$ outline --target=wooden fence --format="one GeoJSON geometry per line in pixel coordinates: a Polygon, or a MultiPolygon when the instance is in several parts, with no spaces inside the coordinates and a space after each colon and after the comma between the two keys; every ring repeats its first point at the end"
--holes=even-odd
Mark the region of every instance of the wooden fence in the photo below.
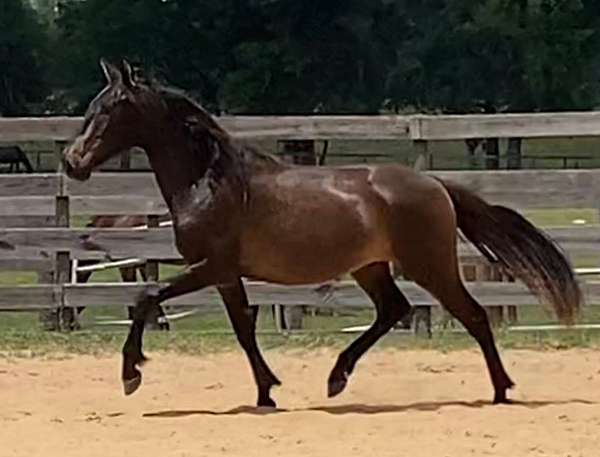
{"type": "MultiPolygon", "coordinates": [[[[101,213],[154,215],[165,212],[164,203],[158,192],[153,176],[148,173],[103,173],[94,175],[87,184],[69,180],[61,175],[9,175],[0,177],[0,217],[11,219],[17,212],[24,221],[26,216],[53,223],[62,220],[63,227],[16,227],[0,228],[0,266],[11,269],[21,268],[50,269],[60,274],[61,261],[63,266],[64,284],[0,288],[0,309],[22,309],[115,303],[130,303],[140,285],[110,284],[73,285],[68,282],[68,260],[73,259],[96,259],[137,257],[152,260],[171,260],[179,258],[174,246],[172,228],[149,228],[141,230],[121,229],[73,228],[67,226],[68,216],[89,215],[101,213]]],[[[543,208],[592,207],[600,190],[600,171],[562,171],[551,171],[456,172],[439,172],[434,175],[465,184],[491,201],[522,209],[543,208]]],[[[366,304],[362,291],[341,283],[331,302],[323,302],[313,287],[284,288],[260,284],[251,284],[249,292],[252,303],[293,305],[314,303],[324,307],[334,303],[352,307],[366,304]]],[[[600,256],[600,231],[595,227],[570,226],[548,230],[570,255],[600,256]]],[[[536,304],[536,300],[527,293],[519,283],[471,283],[475,294],[487,305],[536,304]]],[[[434,305],[434,300],[414,285],[401,284],[412,302],[421,305],[434,305]]],[[[181,298],[176,304],[214,303],[213,292],[207,291],[181,298]]],[[[600,301],[600,290],[593,284],[587,284],[588,302],[600,301]]],[[[460,252],[463,257],[476,254],[470,246],[460,244],[460,252]]]]}
{"type": "MultiPolygon", "coordinates": [[[[414,115],[410,116],[394,115],[360,116],[225,116],[217,118],[223,127],[239,138],[312,139],[378,140],[382,139],[395,140],[406,139],[416,141],[459,140],[474,138],[543,138],[600,136],[600,112],[566,112],[561,113],[461,115],[414,115]]],[[[72,139],[82,126],[82,118],[73,117],[49,117],[45,118],[0,118],[0,142],[49,141],[63,142],[72,139]]]]}
{"type": "MultiPolygon", "coordinates": [[[[33,269],[40,272],[41,283],[34,286],[0,286],[0,310],[23,310],[130,303],[143,284],[70,284],[70,259],[104,259],[107,251],[112,258],[138,257],[154,261],[177,259],[171,228],[125,229],[85,229],[68,227],[71,216],[103,214],[143,214],[153,217],[167,210],[150,173],[96,173],[89,182],[82,183],[70,180],[61,174],[7,175],[0,177],[0,249],[0,267],[6,269],[33,269]]],[[[600,136],[600,113],[565,113],[561,114],[454,116],[329,116],[307,117],[225,117],[220,119],[225,127],[241,138],[269,137],[280,139],[401,139],[413,141],[417,152],[428,155],[428,141],[517,136],[522,138],[600,136]]],[[[437,176],[459,182],[476,191],[489,201],[522,210],[537,208],[597,208],[600,195],[600,170],[561,170],[548,171],[434,172],[437,176]]],[[[336,283],[333,293],[325,297],[313,287],[284,287],[250,282],[248,286],[251,304],[266,304],[359,307],[370,306],[364,294],[351,283],[336,283]]],[[[82,122],[78,118],[43,118],[39,119],[0,119],[0,142],[39,141],[55,141],[57,153],[62,144],[74,136],[82,122]]],[[[467,285],[485,306],[533,305],[538,303],[519,283],[486,281],[480,277],[467,285]]],[[[600,232],[594,227],[570,227],[551,229],[551,234],[571,256],[583,254],[600,258],[600,232]]],[[[170,304],[217,306],[219,302],[213,289],[174,299],[170,304]]],[[[433,306],[437,303],[424,291],[411,283],[399,282],[410,301],[419,306],[433,306]]],[[[584,285],[588,303],[600,303],[600,285],[588,280],[584,285]]],[[[468,246],[460,245],[461,256],[472,258],[474,251],[468,246]]]]}

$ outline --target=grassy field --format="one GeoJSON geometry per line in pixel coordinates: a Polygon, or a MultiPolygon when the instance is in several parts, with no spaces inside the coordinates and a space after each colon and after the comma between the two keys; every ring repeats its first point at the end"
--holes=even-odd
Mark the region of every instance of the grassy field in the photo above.
{"type": "MultiPolygon", "coordinates": [[[[109,355],[119,352],[126,338],[126,330],[100,330],[96,328],[84,330],[68,334],[42,332],[33,326],[21,330],[8,326],[9,321],[2,321],[0,328],[0,357],[61,357],[71,354],[109,355]]],[[[233,335],[220,333],[208,335],[205,330],[178,330],[170,332],[147,331],[145,335],[144,346],[148,353],[169,352],[197,355],[222,351],[241,350],[233,335]]],[[[518,333],[500,329],[495,331],[498,346],[504,349],[515,349],[559,350],[577,347],[600,348],[600,332],[584,330],[546,331],[518,333]]],[[[273,334],[260,334],[258,338],[262,350],[313,350],[322,347],[328,347],[341,350],[359,335],[353,334],[307,332],[299,334],[283,335],[273,334]]],[[[431,339],[422,338],[404,333],[392,332],[386,336],[376,345],[380,348],[411,349],[432,349],[444,352],[478,347],[473,339],[465,333],[456,333],[436,331],[431,339]]]]}

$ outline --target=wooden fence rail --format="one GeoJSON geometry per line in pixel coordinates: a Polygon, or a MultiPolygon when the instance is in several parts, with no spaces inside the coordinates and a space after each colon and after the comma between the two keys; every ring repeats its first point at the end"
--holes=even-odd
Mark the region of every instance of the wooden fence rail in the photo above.
{"type": "MultiPolygon", "coordinates": [[[[565,112],[560,113],[492,114],[470,115],[411,115],[319,116],[224,116],[217,118],[223,127],[236,136],[242,138],[306,139],[314,140],[325,139],[387,139],[394,140],[403,139],[417,141],[461,140],[472,138],[507,138],[511,137],[530,138],[544,138],[600,136],[600,112],[565,112]]],[[[48,117],[44,118],[0,118],[0,140],[4,142],[43,141],[65,142],[70,140],[80,131],[83,119],[79,117],[48,117]]]]}
{"type": "MultiPolygon", "coordinates": [[[[69,251],[72,258],[105,260],[132,257],[155,260],[175,260],[181,259],[175,247],[173,230],[169,228],[162,228],[138,230],[106,228],[99,229],[85,228],[0,228],[0,260],[34,259],[43,260],[60,251],[69,251]]],[[[570,255],[600,256],[600,228],[592,226],[579,228],[574,227],[552,228],[545,230],[570,255]]],[[[480,255],[470,245],[460,242],[458,255],[474,257],[480,255]]]]}
{"type": "MultiPolygon", "coordinates": [[[[164,214],[167,210],[152,173],[95,173],[88,182],[83,183],[68,179],[59,174],[5,175],[0,176],[0,216],[28,215],[33,216],[53,216],[55,212],[55,196],[69,196],[71,215],[118,214],[164,214]]],[[[518,209],[551,208],[597,208],[600,200],[600,170],[517,170],[492,172],[480,171],[434,171],[433,175],[460,183],[475,191],[488,201],[518,209]]]]}
{"type": "MultiPolygon", "coordinates": [[[[87,306],[126,305],[132,304],[136,295],[144,288],[159,283],[93,283],[89,284],[47,284],[20,286],[0,286],[0,310],[24,311],[65,307],[87,306]]],[[[326,308],[372,308],[371,303],[364,293],[353,281],[342,281],[331,286],[331,291],[325,296],[313,286],[287,286],[250,282],[246,283],[250,303],[254,305],[315,306],[326,308]]],[[[539,305],[539,301],[521,284],[490,281],[467,282],[467,288],[487,307],[507,306],[532,306],[539,305]]],[[[215,288],[209,288],[202,291],[188,294],[168,301],[167,305],[194,306],[221,308],[221,300],[215,288]]],[[[396,281],[413,306],[438,306],[438,302],[426,291],[409,281],[396,281]]],[[[588,300],[600,304],[600,282],[587,282],[582,284],[588,300]]]]}

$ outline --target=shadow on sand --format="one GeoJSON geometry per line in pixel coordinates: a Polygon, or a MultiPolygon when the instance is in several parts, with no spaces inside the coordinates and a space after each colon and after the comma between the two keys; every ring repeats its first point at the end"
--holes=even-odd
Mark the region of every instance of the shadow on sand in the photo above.
{"type": "MultiPolygon", "coordinates": [[[[371,415],[389,413],[395,413],[415,411],[436,411],[448,407],[477,408],[494,407],[490,401],[478,400],[470,402],[462,401],[443,401],[421,402],[397,405],[391,404],[376,405],[360,404],[352,404],[328,406],[319,406],[293,409],[263,408],[252,406],[241,406],[225,411],[201,410],[167,410],[142,414],[144,418],[174,418],[194,416],[231,416],[247,414],[254,415],[264,415],[303,412],[322,412],[334,415],[356,414],[371,415]]],[[[585,405],[596,405],[596,402],[578,399],[555,401],[515,400],[511,401],[510,406],[535,409],[547,406],[580,404],[585,405]]]]}

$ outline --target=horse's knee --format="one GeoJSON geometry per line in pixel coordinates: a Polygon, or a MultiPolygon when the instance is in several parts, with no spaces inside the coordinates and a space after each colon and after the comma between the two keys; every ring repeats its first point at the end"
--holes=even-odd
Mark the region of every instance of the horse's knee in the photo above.
{"type": "MultiPolygon", "coordinates": [[[[159,290],[154,287],[148,287],[141,291],[136,298],[135,305],[130,310],[130,314],[133,320],[146,320],[152,310],[159,308],[160,297],[159,290]]],[[[155,314],[160,314],[160,311],[155,314]]]]}

